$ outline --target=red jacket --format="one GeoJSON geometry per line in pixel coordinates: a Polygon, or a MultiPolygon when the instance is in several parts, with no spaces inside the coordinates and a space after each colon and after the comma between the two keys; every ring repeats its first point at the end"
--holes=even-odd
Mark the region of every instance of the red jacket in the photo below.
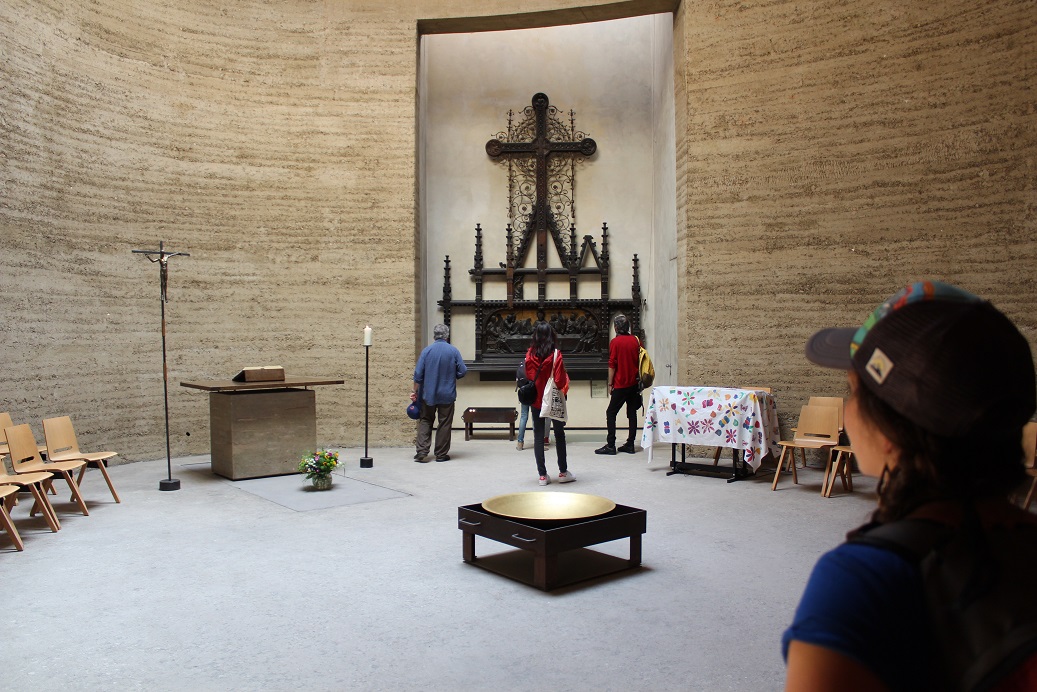
{"type": "Polygon", "coordinates": [[[609,344],[609,359],[608,366],[616,371],[612,382],[614,389],[623,389],[635,386],[638,382],[639,375],[638,362],[640,343],[636,336],[629,335],[616,335],[609,344]]]}
{"type": "MultiPolygon", "coordinates": [[[[526,377],[531,380],[536,376],[537,396],[536,400],[532,406],[539,412],[542,405],[542,398],[547,382],[551,376],[551,361],[554,355],[549,355],[541,369],[541,359],[537,357],[532,347],[527,352],[525,360],[526,377]],[[540,369],[539,376],[537,376],[538,367],[540,369]]],[[[569,387],[569,378],[565,369],[563,358],[561,352],[556,350],[557,358],[554,368],[555,385],[566,395],[569,387]]]]}

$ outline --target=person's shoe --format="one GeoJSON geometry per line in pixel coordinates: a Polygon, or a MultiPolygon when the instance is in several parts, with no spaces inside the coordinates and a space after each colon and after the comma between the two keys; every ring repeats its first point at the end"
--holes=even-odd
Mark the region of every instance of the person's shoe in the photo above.
{"type": "Polygon", "coordinates": [[[618,450],[612,445],[607,444],[595,450],[595,454],[604,455],[616,455],[618,450]]]}
{"type": "Polygon", "coordinates": [[[559,472],[558,479],[558,483],[567,483],[572,482],[576,480],[573,474],[569,471],[559,472]]]}
{"type": "Polygon", "coordinates": [[[540,476],[539,479],[539,485],[541,486],[545,486],[550,484],[550,478],[546,476],[540,476]]]}
{"type": "Polygon", "coordinates": [[[427,462],[426,457],[428,455],[417,453],[416,453],[414,457],[414,461],[417,462],[421,463],[425,463],[427,462]]]}
{"type": "Polygon", "coordinates": [[[438,462],[444,462],[449,460],[450,459],[449,455],[445,455],[441,457],[437,457],[436,460],[438,462]]]}
{"type": "Polygon", "coordinates": [[[516,448],[518,451],[522,451],[524,447],[524,443],[522,440],[518,440],[520,441],[517,441],[516,448]]]}
{"type": "Polygon", "coordinates": [[[636,449],[634,443],[628,442],[617,449],[618,452],[628,453],[631,454],[636,453],[636,449]]]}
{"type": "Polygon", "coordinates": [[[544,449],[546,450],[550,448],[550,445],[549,438],[545,438],[544,441],[544,449]]]}

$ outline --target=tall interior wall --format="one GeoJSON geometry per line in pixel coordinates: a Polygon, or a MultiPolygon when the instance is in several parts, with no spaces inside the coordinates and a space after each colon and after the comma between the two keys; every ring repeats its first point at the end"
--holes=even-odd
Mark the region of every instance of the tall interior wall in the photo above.
{"type": "MultiPolygon", "coordinates": [[[[208,451],[206,395],[178,387],[180,380],[224,378],[246,365],[282,363],[290,374],[344,376],[346,385],[317,390],[319,443],[363,444],[363,325],[376,329],[371,356],[371,444],[409,444],[414,428],[402,414],[419,334],[415,175],[418,26],[424,20],[439,30],[471,11],[471,3],[448,0],[400,2],[160,2],[25,0],[0,5],[0,349],[5,363],[0,405],[40,433],[43,416],[70,414],[87,445],[118,449],[129,460],[162,457],[163,421],[158,270],[131,250],[166,245],[192,254],[171,261],[167,314],[172,452],[179,455],[208,451]]],[[[876,0],[829,2],[680,4],[674,26],[677,179],[677,345],[680,383],[772,385],[784,414],[813,394],[842,391],[838,376],[809,367],[800,356],[803,340],[818,325],[855,323],[902,282],[923,275],[953,280],[996,301],[1033,338],[1037,320],[1035,198],[1034,20],[1029,2],[974,3],[954,0],[921,10],[876,0]]],[[[667,11],[673,3],[529,0],[509,27],[667,11]]],[[[478,4],[487,24],[516,7],[496,0],[478,4]]]]}
{"type": "Polygon", "coordinates": [[[678,146],[680,301],[681,381],[773,386],[784,422],[793,419],[811,394],[845,395],[844,376],[809,364],[802,355],[804,342],[819,326],[858,326],[876,305],[911,280],[931,277],[956,283],[991,300],[1020,325],[1032,344],[1037,340],[1037,194],[1037,88],[1037,20],[1032,2],[977,3],[961,0],[922,5],[872,0],[848,3],[825,1],[801,3],[682,3],[676,22],[678,129],[685,136],[678,146]]]}

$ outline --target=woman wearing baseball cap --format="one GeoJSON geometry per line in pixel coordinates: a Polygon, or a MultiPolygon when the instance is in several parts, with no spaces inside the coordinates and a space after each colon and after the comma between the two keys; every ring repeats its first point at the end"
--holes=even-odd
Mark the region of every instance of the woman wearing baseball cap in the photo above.
{"type": "Polygon", "coordinates": [[[869,524],[849,533],[848,541],[819,558],[782,644],[787,663],[787,690],[1037,689],[1037,611],[1002,603],[1014,587],[1013,577],[1037,573],[1037,520],[1008,501],[1025,478],[1021,443],[1023,427],[1037,407],[1034,365],[1029,344],[1012,322],[990,304],[959,288],[938,282],[917,282],[906,287],[875,309],[860,328],[821,330],[808,341],[805,354],[813,363],[847,371],[850,390],[844,421],[861,473],[879,478],[877,507],[869,524]],[[943,577],[954,583],[945,592],[933,585],[943,577]]]}

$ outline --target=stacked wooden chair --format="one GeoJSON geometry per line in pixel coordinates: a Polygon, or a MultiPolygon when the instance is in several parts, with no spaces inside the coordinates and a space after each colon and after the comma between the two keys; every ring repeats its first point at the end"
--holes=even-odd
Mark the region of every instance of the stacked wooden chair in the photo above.
{"type": "Polygon", "coordinates": [[[75,503],[84,516],[90,514],[80,489],[86,469],[92,465],[100,470],[115,501],[121,502],[106,468],[108,460],[117,455],[117,452],[85,452],[81,451],[69,416],[45,419],[43,423],[46,445],[38,445],[28,424],[14,425],[8,413],[0,413],[0,460],[9,455],[9,468],[0,465],[0,527],[8,533],[15,548],[20,551],[24,549],[24,542],[11,517],[10,509],[16,504],[19,490],[24,488],[30,492],[35,500],[29,515],[42,514],[51,530],[56,533],[61,527],[56,511],[48,498],[48,491],[54,492],[53,481],[57,476],[63,478],[71,491],[70,501],[75,503]],[[78,469],[78,478],[73,477],[78,469]]]}
{"type": "MultiPolygon", "coordinates": [[[[24,474],[45,473],[62,477],[66,482],[72,494],[72,499],[79,507],[84,516],[88,516],[89,512],[72,472],[83,468],[87,462],[80,460],[52,461],[45,462],[42,458],[30,426],[24,423],[5,430],[10,451],[12,466],[16,476],[24,474]]],[[[48,487],[52,481],[48,479],[47,483],[48,487]]]]}
{"type": "Polygon", "coordinates": [[[84,452],[80,450],[73,425],[69,416],[56,417],[44,419],[43,424],[48,460],[57,462],[81,460],[85,463],[80,470],[77,482],[81,484],[87,467],[93,467],[100,470],[116,503],[121,502],[106,468],[108,460],[114,457],[119,453],[113,451],[93,452],[84,452]]]}
{"type": "Polygon", "coordinates": [[[785,465],[792,473],[794,483],[798,484],[798,478],[795,459],[796,449],[800,451],[805,466],[807,449],[824,449],[830,454],[839,443],[839,410],[832,406],[806,404],[801,409],[800,416],[792,439],[779,441],[782,450],[777,464],[771,490],[775,490],[785,465]]]}

